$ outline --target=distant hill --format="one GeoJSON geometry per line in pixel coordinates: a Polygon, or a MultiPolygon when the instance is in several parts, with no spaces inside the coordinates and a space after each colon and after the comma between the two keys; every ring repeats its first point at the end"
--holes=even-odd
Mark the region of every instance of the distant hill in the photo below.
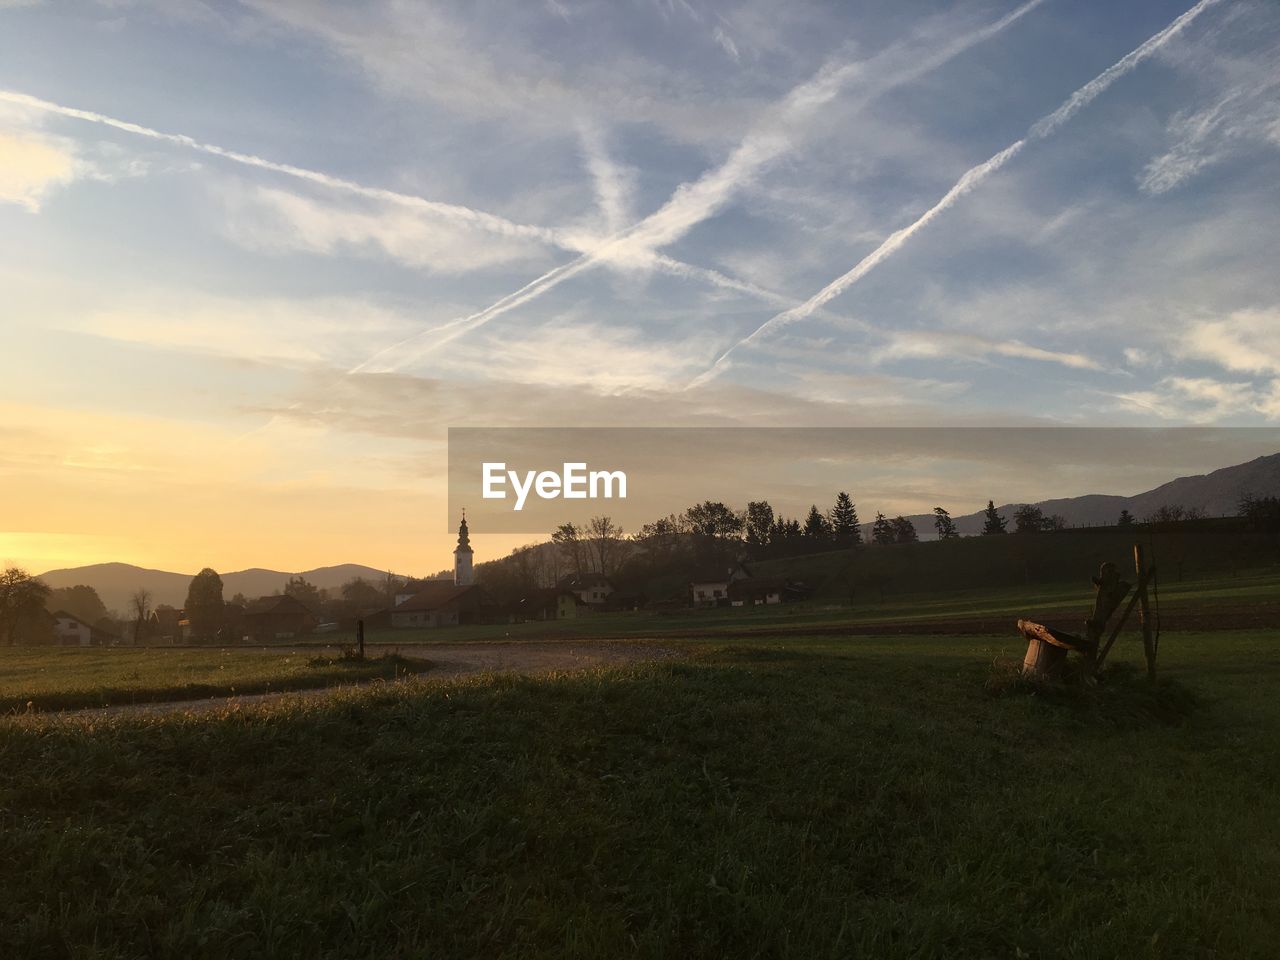
{"type": "MultiPolygon", "coordinates": [[[[153,604],[167,604],[180,608],[185,602],[188,587],[194,575],[147,569],[124,563],[113,562],[50,571],[41,575],[41,579],[52,588],[86,584],[95,588],[107,608],[125,613],[129,605],[131,595],[141,587],[151,591],[153,604]]],[[[286,572],[257,568],[221,574],[224,586],[224,595],[228,600],[238,592],[252,598],[278,592],[292,576],[300,576],[322,589],[335,589],[355,577],[377,580],[386,572],[358,564],[342,564],[297,572],[286,572]]]]}
{"type": "MultiPolygon", "coordinates": [[[[1180,505],[1185,508],[1196,508],[1209,517],[1236,516],[1239,501],[1244,494],[1265,495],[1280,495],[1280,453],[1214,471],[1208,474],[1178,478],[1153,489],[1133,496],[1090,494],[1076,497],[1040,501],[1034,504],[1048,516],[1061,514],[1069,527],[1113,525],[1123,509],[1127,509],[1139,521],[1163,505],[1180,505]]],[[[985,518],[981,511],[953,518],[961,535],[981,534],[985,518]]],[[[935,539],[934,518],[932,514],[908,516],[922,539],[935,539]]],[[[1007,503],[998,507],[998,512],[1008,520],[1008,528],[1012,533],[1014,513],[1022,503],[1007,503]]],[[[872,523],[863,523],[862,528],[865,539],[870,540],[872,523]]]]}

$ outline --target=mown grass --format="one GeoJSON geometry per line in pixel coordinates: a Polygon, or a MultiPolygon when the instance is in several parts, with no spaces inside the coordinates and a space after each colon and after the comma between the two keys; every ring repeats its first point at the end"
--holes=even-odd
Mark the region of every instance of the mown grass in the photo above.
{"type": "Polygon", "coordinates": [[[362,659],[317,656],[315,650],[163,649],[45,648],[0,648],[0,713],[27,710],[54,710],[250,694],[326,687],[353,682],[394,678],[430,668],[427,662],[390,654],[362,659]]]}
{"type": "MultiPolygon", "coordinates": [[[[1274,750],[1280,665],[1274,633],[1217,633],[1164,639],[1164,673],[1196,698],[1173,719],[1135,712],[1145,681],[1131,670],[1095,705],[1060,704],[1030,693],[992,697],[984,687],[995,658],[1017,655],[1016,644],[993,638],[796,639],[690,647],[688,660],[545,678],[483,677],[426,687],[343,692],[323,701],[294,699],[214,717],[10,718],[0,723],[0,955],[28,957],[1099,957],[1273,957],[1280,938],[1280,755],[1274,750]]],[[[1121,643],[1114,661],[1139,659],[1131,643],[1121,643]]]]}

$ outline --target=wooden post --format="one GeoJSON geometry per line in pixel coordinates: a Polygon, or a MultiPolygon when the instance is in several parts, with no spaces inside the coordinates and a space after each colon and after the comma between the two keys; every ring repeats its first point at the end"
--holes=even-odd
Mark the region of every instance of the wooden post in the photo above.
{"type": "Polygon", "coordinates": [[[1145,553],[1142,544],[1134,544],[1134,556],[1135,568],[1141,585],[1138,593],[1139,605],[1139,617],[1142,631],[1144,652],[1146,659],[1149,680],[1154,681],[1156,676],[1156,658],[1147,589],[1147,573],[1145,553]]]}
{"type": "Polygon", "coordinates": [[[357,653],[359,659],[364,659],[365,652],[364,629],[364,621],[361,619],[356,622],[356,631],[357,653]]]}

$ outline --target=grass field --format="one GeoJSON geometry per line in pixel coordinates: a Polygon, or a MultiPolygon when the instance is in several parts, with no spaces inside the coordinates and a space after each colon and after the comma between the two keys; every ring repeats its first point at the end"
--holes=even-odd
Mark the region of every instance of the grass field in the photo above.
{"type": "Polygon", "coordinates": [[[194,649],[17,648],[0,648],[0,713],[33,709],[40,710],[103,706],[314,688],[377,679],[388,679],[429,668],[427,663],[388,655],[362,661],[320,656],[313,650],[281,651],[194,649]]]}
{"type": "MultiPolygon", "coordinates": [[[[19,957],[1035,957],[1273,957],[1280,935],[1280,752],[1275,751],[1280,660],[1276,633],[1168,634],[1160,650],[1168,685],[1153,693],[1137,675],[1118,673],[1094,696],[1057,699],[1014,691],[995,698],[985,690],[994,659],[1022,653],[1013,637],[788,638],[689,645],[685,661],[544,678],[480,677],[436,686],[343,692],[319,701],[284,701],[214,717],[117,717],[88,721],[33,715],[0,720],[0,894],[0,955],[19,957]]],[[[1131,640],[1117,648],[1120,662],[1141,659],[1131,640]]]]}
{"type": "MultiPolygon", "coordinates": [[[[572,620],[464,626],[447,630],[383,629],[369,632],[370,643],[398,644],[507,638],[522,639],[685,636],[728,639],[754,633],[802,633],[807,629],[865,628],[880,624],[896,628],[918,622],[982,618],[990,620],[983,632],[1013,631],[1016,620],[1026,615],[1059,614],[1073,630],[1083,622],[1092,602],[1093,586],[1083,577],[1081,582],[994,590],[971,590],[860,597],[851,602],[820,601],[749,608],[714,608],[663,613],[641,612],[586,616],[572,620]]],[[[1159,583],[1160,613],[1174,624],[1179,616],[1194,615],[1199,619],[1220,612],[1226,615],[1271,607],[1280,615],[1280,569],[1246,571],[1236,576],[1159,583]]]]}

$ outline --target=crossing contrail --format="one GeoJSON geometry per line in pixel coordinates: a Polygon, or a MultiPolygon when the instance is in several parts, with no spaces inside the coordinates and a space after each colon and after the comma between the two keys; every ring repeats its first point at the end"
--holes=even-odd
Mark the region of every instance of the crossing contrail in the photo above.
{"type": "Polygon", "coordinates": [[[394,356],[392,371],[437,350],[453,340],[530,301],[597,264],[645,256],[683,236],[696,225],[721,210],[744,184],[791,147],[790,128],[800,121],[811,119],[855,78],[867,80],[861,106],[888,91],[927,74],[977,44],[995,36],[1046,1],[1029,0],[1000,19],[957,37],[925,55],[905,51],[897,46],[871,60],[821,69],[809,80],[793,89],[767,119],[751,131],[721,165],[701,177],[681,185],[660,209],[573,260],[556,267],[481,310],[418,333],[379,352],[350,371],[361,371],[381,357],[394,356]],[[404,348],[431,338],[410,356],[402,355],[404,348]]]}
{"type": "MultiPolygon", "coordinates": [[[[568,234],[548,228],[519,223],[469,207],[435,201],[411,194],[370,186],[314,170],[283,163],[199,141],[189,135],[166,132],[107,115],[59,104],[16,91],[0,90],[0,100],[43,112],[102,125],[145,138],[173,144],[240,164],[306,181],[338,191],[433,214],[505,237],[531,239],[577,253],[583,252],[582,243],[571,240],[568,234]]],[[[793,300],[742,281],[668,257],[654,256],[646,259],[649,264],[670,274],[706,282],[742,293],[770,303],[789,303],[793,300]]],[[[385,349],[355,369],[360,369],[384,354],[385,349]]],[[[508,298],[503,298],[495,307],[506,305],[508,298]]],[[[526,301],[517,298],[511,306],[526,301]]],[[[471,318],[461,318],[454,323],[462,323],[471,318]]],[[[602,174],[593,170],[598,179],[602,174]]]]}
{"type": "Polygon", "coordinates": [[[1055,110],[1034,123],[1025,136],[1006,147],[990,158],[966,171],[942,198],[912,223],[896,231],[846,273],[834,280],[804,303],[775,315],[750,334],[727,349],[712,365],[689,384],[689,388],[702,385],[727,369],[730,355],[739,348],[753,344],[773,332],[805,318],[851,287],[907,243],[913,236],[1020,152],[1028,143],[1047,138],[1108,88],[1116,80],[1130,72],[1186,27],[1205,10],[1222,0],[1201,0],[1197,4],[1074,93],[1055,110]]]}

